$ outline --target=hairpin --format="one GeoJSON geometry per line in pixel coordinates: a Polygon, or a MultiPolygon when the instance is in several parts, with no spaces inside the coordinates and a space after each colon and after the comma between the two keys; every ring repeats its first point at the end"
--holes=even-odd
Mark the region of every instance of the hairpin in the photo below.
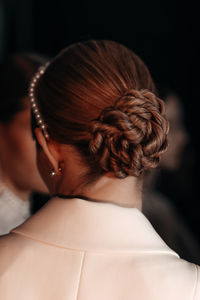
{"type": "Polygon", "coordinates": [[[39,67],[38,71],[36,72],[31,81],[29,88],[29,99],[30,97],[31,108],[34,114],[38,127],[41,128],[42,131],[46,139],[50,138],[49,137],[49,135],[47,131],[47,126],[44,121],[39,110],[39,107],[36,100],[35,93],[35,88],[37,83],[40,78],[44,73],[46,69],[49,64],[49,62],[43,66],[39,67]]]}

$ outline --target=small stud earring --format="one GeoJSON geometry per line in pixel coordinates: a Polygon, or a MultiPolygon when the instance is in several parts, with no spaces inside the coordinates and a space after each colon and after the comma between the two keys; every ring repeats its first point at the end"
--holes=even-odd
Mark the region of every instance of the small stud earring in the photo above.
{"type": "MultiPolygon", "coordinates": [[[[51,177],[53,177],[57,174],[56,173],[54,169],[51,169],[51,171],[49,173],[51,177]]],[[[60,168],[59,166],[58,170],[61,174],[62,171],[61,166],[60,168]]]]}
{"type": "Polygon", "coordinates": [[[51,169],[51,171],[49,173],[51,177],[54,177],[56,174],[54,169],[51,169]]]}

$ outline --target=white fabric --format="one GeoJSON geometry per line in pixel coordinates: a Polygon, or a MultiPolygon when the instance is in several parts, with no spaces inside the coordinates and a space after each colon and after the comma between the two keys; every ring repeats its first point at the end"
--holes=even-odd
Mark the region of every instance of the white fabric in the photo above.
{"type": "Polygon", "coordinates": [[[200,267],[184,261],[164,243],[141,212],[134,208],[126,208],[106,203],[99,203],[77,199],[66,200],[68,199],[53,198],[43,208],[22,225],[13,230],[11,234],[0,238],[0,299],[7,300],[19,299],[24,300],[130,300],[200,300],[200,267]]]}
{"type": "Polygon", "coordinates": [[[30,201],[25,201],[16,196],[13,192],[8,189],[1,181],[0,184],[0,235],[3,235],[8,233],[14,228],[18,226],[23,223],[26,219],[30,217],[30,201]]]}

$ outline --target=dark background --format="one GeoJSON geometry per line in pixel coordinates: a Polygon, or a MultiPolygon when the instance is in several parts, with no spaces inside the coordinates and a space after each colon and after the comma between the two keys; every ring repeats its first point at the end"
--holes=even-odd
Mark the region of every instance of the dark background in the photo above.
{"type": "Polygon", "coordinates": [[[185,123],[191,137],[190,141],[193,151],[191,165],[182,161],[182,177],[171,177],[171,181],[164,182],[166,191],[173,200],[178,209],[197,236],[200,236],[199,205],[199,168],[200,164],[199,153],[199,103],[200,99],[199,86],[199,51],[198,44],[200,39],[199,32],[199,22],[198,9],[191,3],[185,4],[170,0],[138,1],[124,0],[96,1],[92,0],[76,1],[69,1],[59,0],[55,1],[29,0],[0,0],[0,53],[1,59],[9,53],[19,51],[33,51],[50,56],[54,56],[62,48],[73,42],[89,38],[98,38],[111,39],[123,43],[139,55],[146,63],[155,81],[159,85],[166,84],[178,93],[182,101],[185,112],[185,123]]]}

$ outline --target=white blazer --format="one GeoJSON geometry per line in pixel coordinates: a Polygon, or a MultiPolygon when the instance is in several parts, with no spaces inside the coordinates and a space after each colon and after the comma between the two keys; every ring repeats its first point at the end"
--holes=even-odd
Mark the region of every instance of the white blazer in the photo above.
{"type": "Polygon", "coordinates": [[[106,203],[100,203],[77,199],[66,200],[68,199],[53,198],[38,212],[24,223],[15,229],[10,234],[0,238],[0,300],[115,300],[200,300],[200,267],[183,260],[162,241],[143,214],[135,208],[126,208],[106,203]]]}

